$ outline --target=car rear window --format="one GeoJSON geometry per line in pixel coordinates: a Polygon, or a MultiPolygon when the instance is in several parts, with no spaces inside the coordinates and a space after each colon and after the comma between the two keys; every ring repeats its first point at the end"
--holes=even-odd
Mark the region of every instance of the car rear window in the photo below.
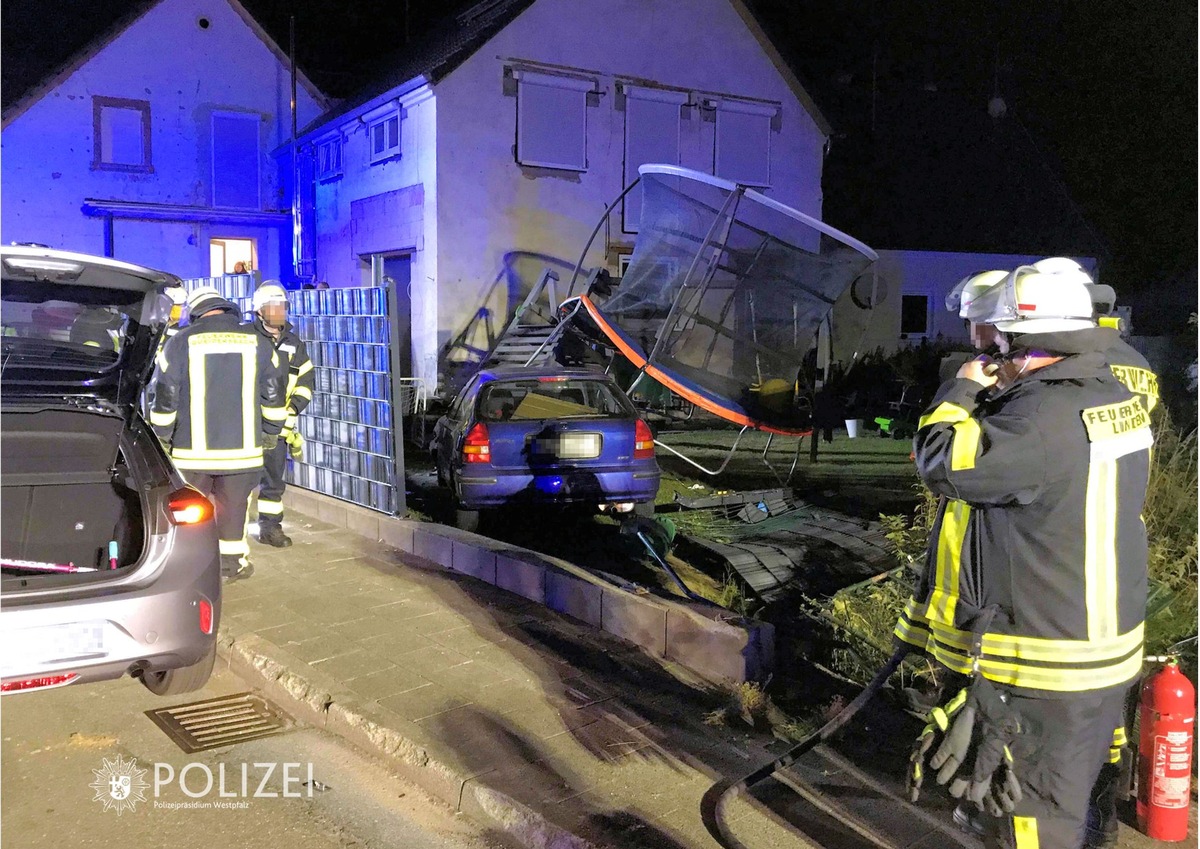
{"type": "Polygon", "coordinates": [[[41,282],[5,279],[0,294],[0,322],[4,339],[24,339],[66,344],[82,352],[109,358],[118,353],[126,335],[134,331],[144,295],[140,292],[78,286],[70,288],[71,299],[62,298],[69,288],[41,282]]]}
{"type": "Polygon", "coordinates": [[[488,422],[568,418],[632,418],[635,413],[628,401],[607,381],[584,378],[542,378],[521,380],[496,380],[483,385],[477,401],[477,419],[488,422]]]}

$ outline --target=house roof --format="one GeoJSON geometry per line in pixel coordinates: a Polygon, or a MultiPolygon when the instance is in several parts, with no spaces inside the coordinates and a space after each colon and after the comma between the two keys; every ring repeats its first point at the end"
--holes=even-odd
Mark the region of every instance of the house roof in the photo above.
{"type": "MultiPolygon", "coordinates": [[[[164,0],[135,0],[130,5],[115,3],[86,4],[81,14],[75,8],[69,18],[63,9],[48,8],[44,15],[34,16],[29,7],[18,3],[5,4],[3,25],[5,57],[3,82],[1,86],[3,107],[2,125],[6,127],[30,107],[93,58],[137,21],[164,0]],[[12,39],[26,39],[42,35],[45,43],[9,49],[12,39]],[[46,18],[61,26],[45,27],[46,18]]],[[[289,57],[238,0],[225,0],[284,66],[290,65],[289,57]]],[[[328,105],[329,99],[298,69],[297,80],[319,104],[328,105]]]]}
{"type": "MultiPolygon", "coordinates": [[[[307,126],[299,133],[303,137],[391,91],[421,81],[434,83],[448,75],[537,0],[481,0],[456,14],[445,17],[419,41],[379,60],[378,67],[383,69],[365,87],[307,126]]],[[[790,67],[783,59],[759,24],[753,11],[741,0],[729,1],[823,133],[830,134],[829,124],[790,67]]]]}

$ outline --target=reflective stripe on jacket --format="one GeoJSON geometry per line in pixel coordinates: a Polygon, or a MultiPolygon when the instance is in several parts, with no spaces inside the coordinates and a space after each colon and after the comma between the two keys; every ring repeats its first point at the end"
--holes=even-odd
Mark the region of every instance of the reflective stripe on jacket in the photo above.
{"type": "Polygon", "coordinates": [[[279,336],[275,338],[264,326],[261,317],[256,317],[254,321],[255,330],[270,342],[279,358],[281,366],[287,369],[287,381],[285,406],[292,415],[299,415],[312,400],[315,381],[314,366],[308,355],[305,344],[290,323],[286,323],[279,336]]]}
{"type": "Polygon", "coordinates": [[[1113,376],[1100,352],[1071,356],[1026,376],[990,400],[977,382],[959,379],[944,384],[920,422],[914,448],[923,482],[942,498],[933,527],[923,577],[895,627],[896,638],[922,649],[951,670],[971,672],[974,633],[982,628],[979,669],[989,679],[1044,696],[1112,687],[1131,681],[1140,672],[1146,592],[1147,542],[1140,514],[1147,485],[1151,439],[1148,411],[1113,376]]]}
{"type": "Polygon", "coordinates": [[[241,324],[235,314],[225,312],[199,319],[168,339],[158,357],[151,389],[150,422],[159,437],[171,443],[171,455],[178,468],[214,472],[254,469],[262,466],[261,434],[278,434],[287,415],[283,403],[286,377],[272,348],[251,327],[241,324]]]}

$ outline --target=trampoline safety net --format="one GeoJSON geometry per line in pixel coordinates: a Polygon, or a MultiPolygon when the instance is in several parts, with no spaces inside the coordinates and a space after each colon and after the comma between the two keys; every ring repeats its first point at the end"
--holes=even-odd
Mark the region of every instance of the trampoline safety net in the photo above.
{"type": "Polygon", "coordinates": [[[782,433],[801,433],[796,388],[805,357],[815,345],[818,328],[844,290],[878,257],[870,248],[820,222],[742,186],[673,166],[647,165],[640,169],[643,198],[639,233],[627,272],[615,294],[602,305],[585,304],[598,326],[634,365],[678,394],[729,421],[782,433]]]}

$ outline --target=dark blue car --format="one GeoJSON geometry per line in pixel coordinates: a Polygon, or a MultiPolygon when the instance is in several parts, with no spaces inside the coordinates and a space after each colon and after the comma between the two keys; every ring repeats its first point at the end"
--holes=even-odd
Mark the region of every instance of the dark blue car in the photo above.
{"type": "Polygon", "coordinates": [[[433,447],[439,482],[450,487],[455,501],[457,526],[471,531],[477,527],[481,510],[516,504],[589,504],[617,512],[652,513],[660,478],[651,430],[613,380],[605,374],[588,370],[549,367],[492,369],[478,373],[463,389],[434,428],[433,447]]]}

